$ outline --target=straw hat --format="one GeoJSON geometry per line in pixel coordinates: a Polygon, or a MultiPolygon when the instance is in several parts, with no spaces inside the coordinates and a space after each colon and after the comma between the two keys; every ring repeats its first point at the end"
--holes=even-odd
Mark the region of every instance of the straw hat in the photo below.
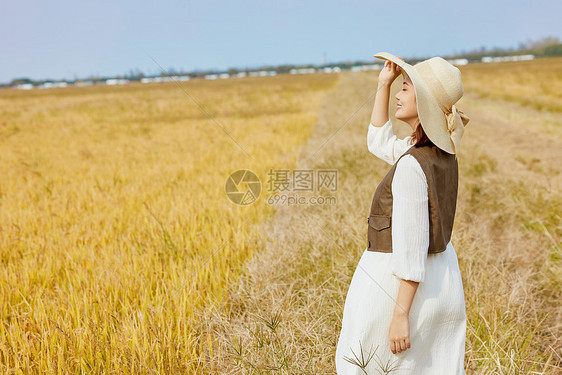
{"type": "Polygon", "coordinates": [[[469,121],[469,117],[454,105],[464,94],[460,70],[439,56],[412,65],[408,64],[398,57],[386,52],[380,52],[373,56],[377,58],[394,62],[401,68],[402,72],[409,76],[414,86],[416,96],[418,116],[425,132],[430,140],[439,148],[451,154],[457,154],[465,127],[469,121]]]}

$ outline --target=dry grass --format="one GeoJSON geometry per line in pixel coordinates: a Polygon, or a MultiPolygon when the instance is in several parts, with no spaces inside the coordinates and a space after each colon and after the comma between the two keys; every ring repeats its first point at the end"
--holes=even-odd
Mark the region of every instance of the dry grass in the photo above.
{"type": "Polygon", "coordinates": [[[264,180],[267,169],[278,164],[293,165],[295,148],[309,137],[317,117],[317,109],[326,91],[335,85],[337,77],[308,75],[221,81],[194,81],[182,84],[251,156],[247,155],[174,84],[141,85],[60,89],[26,92],[7,90],[0,92],[1,123],[0,240],[0,286],[2,323],[0,327],[0,373],[177,373],[196,372],[205,363],[202,354],[210,349],[211,337],[197,331],[197,309],[221,300],[225,286],[235,280],[237,270],[258,247],[254,224],[264,221],[273,211],[266,203],[249,208],[230,204],[224,191],[227,176],[237,169],[250,168],[264,180]]]}
{"type": "MultiPolygon", "coordinates": [[[[481,97],[469,91],[459,105],[471,118],[459,157],[460,189],[453,239],[459,258],[467,305],[468,324],[465,366],[468,374],[558,374],[562,369],[561,255],[562,215],[560,151],[562,147],[562,117],[556,113],[541,111],[516,103],[481,97]],[[514,115],[505,119],[507,110],[514,115]]],[[[323,149],[315,160],[304,160],[339,128],[376,87],[376,75],[372,73],[341,74],[338,88],[325,98],[313,136],[301,154],[300,167],[337,168],[339,173],[338,205],[281,207],[273,219],[263,224],[262,233],[265,249],[247,263],[247,272],[230,289],[228,302],[219,308],[209,308],[205,313],[209,318],[202,330],[216,332],[219,338],[217,363],[222,374],[269,374],[273,373],[308,374],[335,373],[334,356],[347,289],[360,256],[366,245],[366,217],[373,191],[390,167],[367,152],[365,138],[372,100],[323,149]]],[[[397,133],[402,137],[409,133],[407,125],[395,121],[397,133]]],[[[466,86],[473,84],[467,77],[466,86]]]]}

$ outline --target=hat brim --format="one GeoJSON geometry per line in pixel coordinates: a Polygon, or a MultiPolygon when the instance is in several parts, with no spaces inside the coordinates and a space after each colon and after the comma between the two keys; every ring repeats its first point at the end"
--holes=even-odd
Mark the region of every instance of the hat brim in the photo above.
{"type": "Polygon", "coordinates": [[[446,115],[441,109],[438,103],[430,92],[426,84],[416,71],[415,67],[407,63],[398,57],[387,52],[381,52],[374,55],[377,58],[393,62],[399,66],[402,72],[408,75],[414,86],[416,97],[418,116],[425,132],[430,140],[439,148],[451,154],[455,154],[454,150],[454,146],[449,136],[446,115]]]}

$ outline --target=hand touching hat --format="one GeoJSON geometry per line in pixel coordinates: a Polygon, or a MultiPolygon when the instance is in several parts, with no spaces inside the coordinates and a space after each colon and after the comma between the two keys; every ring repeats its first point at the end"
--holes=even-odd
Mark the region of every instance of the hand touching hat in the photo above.
{"type": "Polygon", "coordinates": [[[402,71],[410,77],[415,89],[418,114],[423,128],[428,137],[436,146],[449,153],[454,154],[458,153],[460,143],[465,127],[469,121],[469,117],[456,107],[455,103],[461,98],[464,93],[460,70],[440,57],[434,57],[418,63],[413,66],[398,57],[386,52],[380,52],[373,56],[378,58],[391,61],[398,65],[402,71]]]}

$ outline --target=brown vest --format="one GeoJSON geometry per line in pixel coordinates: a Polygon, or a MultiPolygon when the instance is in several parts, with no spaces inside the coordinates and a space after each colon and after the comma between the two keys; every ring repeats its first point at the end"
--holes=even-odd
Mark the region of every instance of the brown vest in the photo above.
{"type": "Polygon", "coordinates": [[[416,158],[425,173],[428,185],[429,229],[430,239],[428,253],[438,253],[444,251],[451,237],[456,207],[458,184],[458,166],[456,155],[448,153],[433,145],[417,147],[413,146],[399,158],[378,186],[374,194],[370,215],[368,219],[368,251],[392,253],[392,231],[391,233],[393,199],[391,186],[398,160],[408,154],[416,158]]]}

